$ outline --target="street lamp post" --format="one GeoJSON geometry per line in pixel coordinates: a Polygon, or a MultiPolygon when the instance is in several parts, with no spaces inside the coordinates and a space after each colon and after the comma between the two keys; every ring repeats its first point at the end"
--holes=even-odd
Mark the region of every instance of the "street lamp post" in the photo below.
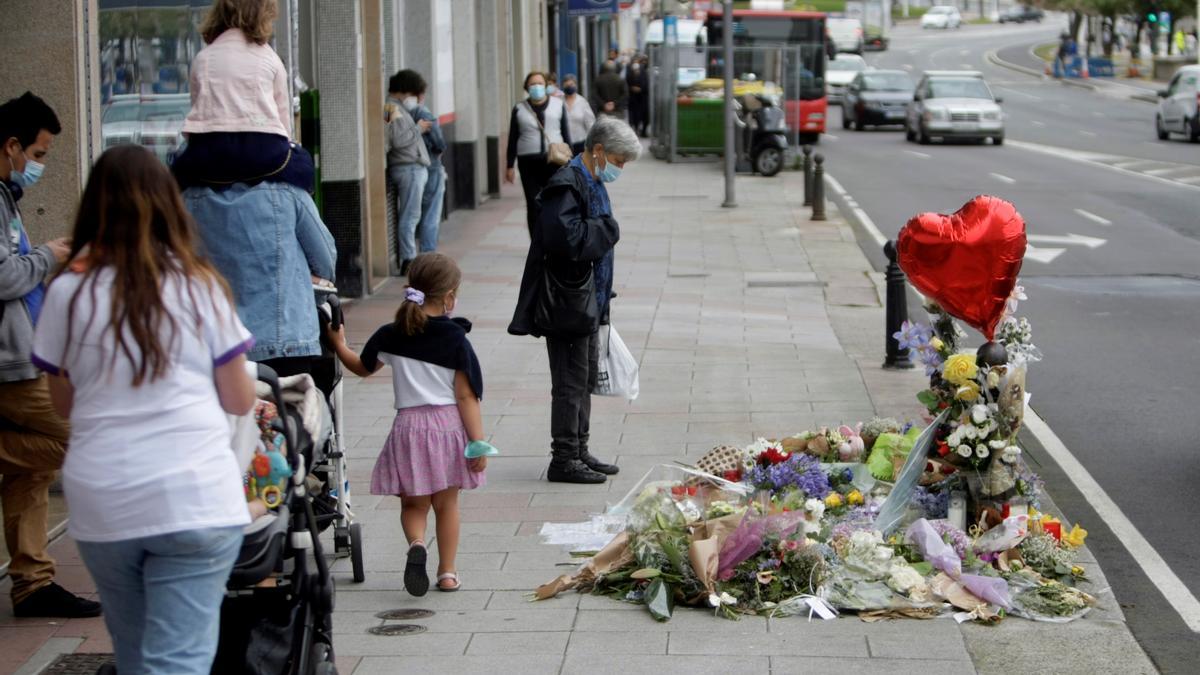
{"type": "Polygon", "coordinates": [[[724,151],[725,173],[725,198],[722,207],[736,207],[735,180],[736,154],[734,133],[733,100],[733,0],[724,0],[723,5],[722,39],[724,90],[724,151]]]}

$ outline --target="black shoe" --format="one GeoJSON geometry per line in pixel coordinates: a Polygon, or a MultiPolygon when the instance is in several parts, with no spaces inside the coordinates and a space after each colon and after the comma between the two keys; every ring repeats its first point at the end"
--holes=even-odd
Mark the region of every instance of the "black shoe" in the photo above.
{"type": "Polygon", "coordinates": [[[39,589],[13,607],[13,612],[16,617],[75,618],[88,618],[102,615],[100,603],[77,596],[55,583],[51,583],[39,589]]]}
{"type": "Polygon", "coordinates": [[[405,276],[406,278],[410,266],[412,262],[412,259],[406,259],[401,262],[400,269],[400,276],[405,276]]]}
{"type": "Polygon", "coordinates": [[[588,451],[584,451],[581,456],[581,460],[590,470],[607,475],[615,475],[619,473],[619,467],[614,464],[610,464],[606,463],[592,455],[588,451]]]}
{"type": "Polygon", "coordinates": [[[430,583],[426,568],[427,560],[427,548],[423,545],[411,545],[408,550],[405,570],[403,576],[405,588],[409,594],[415,597],[421,597],[427,593],[430,583]]]}
{"type": "Polygon", "coordinates": [[[547,481],[554,482],[584,484],[598,484],[605,483],[607,479],[605,475],[592,470],[578,460],[573,460],[563,465],[551,464],[547,473],[547,481]]]}

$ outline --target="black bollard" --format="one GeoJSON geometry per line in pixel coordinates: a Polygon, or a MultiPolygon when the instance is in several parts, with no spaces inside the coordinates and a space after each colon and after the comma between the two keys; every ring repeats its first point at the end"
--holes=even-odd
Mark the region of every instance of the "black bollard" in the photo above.
{"type": "Polygon", "coordinates": [[[812,203],[812,165],[811,156],[813,151],[811,145],[803,145],[802,150],[803,156],[802,165],[804,181],[804,197],[803,206],[810,206],[812,203]]]}
{"type": "Polygon", "coordinates": [[[823,166],[824,158],[822,154],[816,153],[813,158],[815,164],[812,177],[812,211],[811,220],[816,221],[822,221],[826,220],[825,210],[824,187],[824,170],[823,166]]]}
{"type": "Polygon", "coordinates": [[[886,340],[884,369],[912,369],[914,365],[911,360],[909,350],[901,350],[898,342],[894,335],[901,330],[901,326],[907,319],[906,276],[897,261],[896,242],[891,239],[882,247],[889,262],[885,273],[886,285],[886,340]]]}

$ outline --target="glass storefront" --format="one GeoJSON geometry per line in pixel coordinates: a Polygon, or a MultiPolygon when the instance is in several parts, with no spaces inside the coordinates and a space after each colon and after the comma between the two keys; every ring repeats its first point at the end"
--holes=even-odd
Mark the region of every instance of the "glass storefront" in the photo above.
{"type": "Polygon", "coordinates": [[[211,0],[99,0],[99,15],[98,19],[102,145],[104,149],[123,143],[140,144],[150,149],[165,162],[169,161],[183,142],[181,128],[190,107],[189,85],[190,65],[194,56],[203,46],[199,25],[211,5],[211,0]]]}

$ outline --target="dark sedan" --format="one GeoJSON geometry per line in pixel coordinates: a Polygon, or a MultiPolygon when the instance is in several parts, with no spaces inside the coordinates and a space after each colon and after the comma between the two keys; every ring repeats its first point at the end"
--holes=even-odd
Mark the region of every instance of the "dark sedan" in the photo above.
{"type": "Polygon", "coordinates": [[[914,84],[907,72],[898,70],[872,70],[862,72],[846,87],[842,103],[842,124],[844,129],[848,129],[853,125],[856,130],[863,130],[865,126],[904,125],[907,104],[913,98],[914,84]]]}
{"type": "Polygon", "coordinates": [[[1010,8],[1000,15],[999,20],[1000,23],[1023,23],[1027,21],[1031,21],[1040,23],[1044,17],[1044,12],[1040,9],[1029,6],[1015,6],[1010,8]]]}

